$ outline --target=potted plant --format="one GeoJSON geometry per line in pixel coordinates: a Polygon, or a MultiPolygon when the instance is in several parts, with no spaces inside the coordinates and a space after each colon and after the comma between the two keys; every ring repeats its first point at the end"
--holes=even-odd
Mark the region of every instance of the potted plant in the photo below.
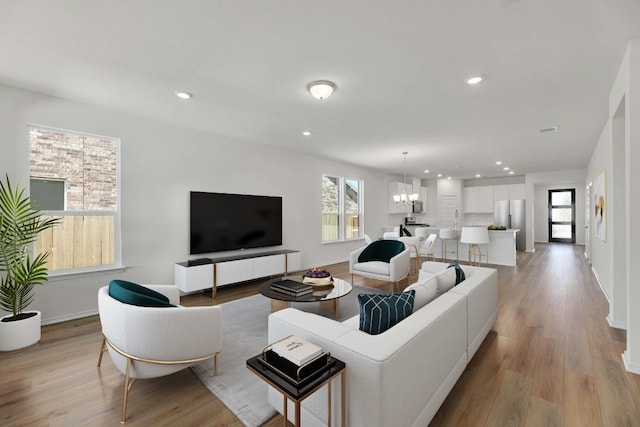
{"type": "Polygon", "coordinates": [[[26,347],[39,341],[41,330],[41,313],[38,311],[24,312],[33,300],[33,288],[46,282],[48,276],[46,263],[49,253],[45,252],[35,256],[31,255],[31,247],[40,233],[56,224],[58,219],[45,219],[39,210],[34,208],[30,198],[24,194],[25,190],[12,185],[7,174],[5,183],[0,182],[0,308],[12,313],[0,318],[0,351],[10,351],[26,347]]]}

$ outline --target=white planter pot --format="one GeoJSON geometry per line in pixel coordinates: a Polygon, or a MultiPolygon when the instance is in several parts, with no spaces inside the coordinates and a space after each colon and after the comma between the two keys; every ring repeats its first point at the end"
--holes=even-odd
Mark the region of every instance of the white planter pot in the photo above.
{"type": "MultiPolygon", "coordinates": [[[[37,343],[41,337],[41,312],[37,311],[32,311],[38,314],[27,319],[11,322],[4,322],[0,321],[0,351],[11,351],[21,349],[37,343]]],[[[12,316],[8,315],[1,318],[0,320],[12,316]]]]}

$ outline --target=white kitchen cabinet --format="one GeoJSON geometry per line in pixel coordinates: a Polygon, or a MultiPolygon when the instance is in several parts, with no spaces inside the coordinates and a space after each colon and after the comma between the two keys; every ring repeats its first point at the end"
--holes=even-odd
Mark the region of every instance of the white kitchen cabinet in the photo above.
{"type": "Polygon", "coordinates": [[[513,200],[526,199],[525,188],[525,184],[511,184],[507,185],[498,185],[493,187],[493,193],[495,201],[502,200],[513,200]]]}
{"type": "Polygon", "coordinates": [[[464,187],[463,190],[463,212],[468,213],[475,212],[475,206],[477,202],[477,194],[476,187],[464,187]]]}
{"type": "Polygon", "coordinates": [[[483,213],[493,213],[494,207],[493,186],[482,186],[477,188],[477,203],[478,212],[483,213]]]}
{"type": "Polygon", "coordinates": [[[508,189],[509,195],[509,200],[515,200],[526,199],[525,186],[525,184],[510,184],[508,189]]]}
{"type": "Polygon", "coordinates": [[[493,186],[480,186],[478,187],[465,187],[463,190],[463,211],[466,213],[493,213],[493,186]]]}
{"type": "Polygon", "coordinates": [[[493,197],[494,201],[506,200],[510,200],[509,197],[509,190],[508,185],[497,185],[493,187],[493,197]]]}

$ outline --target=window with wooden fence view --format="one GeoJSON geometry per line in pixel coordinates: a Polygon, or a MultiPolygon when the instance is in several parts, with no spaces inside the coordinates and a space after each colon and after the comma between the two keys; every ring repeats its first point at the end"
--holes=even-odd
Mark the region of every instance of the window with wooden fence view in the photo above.
{"type": "Polygon", "coordinates": [[[119,140],[47,128],[30,127],[30,194],[34,205],[46,215],[61,218],[60,224],[40,235],[35,245],[34,252],[50,251],[47,267],[53,272],[57,270],[88,270],[120,263],[117,241],[119,240],[117,163],[118,159],[119,140]]]}
{"type": "Polygon", "coordinates": [[[361,180],[323,175],[322,180],[322,242],[328,242],[352,239],[362,237],[362,230],[360,226],[362,219],[363,212],[362,195],[362,187],[363,185],[361,180]]]}

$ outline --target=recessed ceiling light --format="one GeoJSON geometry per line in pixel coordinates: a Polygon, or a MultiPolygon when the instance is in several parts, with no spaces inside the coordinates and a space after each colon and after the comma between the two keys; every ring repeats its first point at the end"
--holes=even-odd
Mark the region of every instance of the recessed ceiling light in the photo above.
{"type": "Polygon", "coordinates": [[[469,85],[475,85],[483,81],[483,77],[479,76],[470,76],[464,81],[469,85]]]}
{"type": "Polygon", "coordinates": [[[423,170],[425,171],[423,172],[428,174],[429,172],[429,170],[423,170]]]}
{"type": "Polygon", "coordinates": [[[540,132],[543,133],[554,132],[558,132],[559,128],[558,126],[552,126],[554,127],[544,128],[540,129],[540,132]]]}
{"type": "Polygon", "coordinates": [[[514,174],[514,171],[509,171],[509,174],[512,175],[514,174]]]}
{"type": "Polygon", "coordinates": [[[442,174],[439,174],[436,176],[441,177],[442,177],[442,174]]]}
{"type": "Polygon", "coordinates": [[[448,176],[447,179],[450,180],[453,178],[450,176],[448,176]]]}
{"type": "Polygon", "coordinates": [[[502,161],[496,161],[496,165],[501,165],[502,163],[502,161]]]}
{"type": "Polygon", "coordinates": [[[310,131],[304,131],[301,133],[305,136],[309,136],[313,133],[310,131]]]}
{"type": "Polygon", "coordinates": [[[479,178],[482,176],[479,174],[474,175],[477,177],[475,178],[479,178]]]}
{"type": "Polygon", "coordinates": [[[185,100],[192,98],[193,96],[191,93],[183,91],[174,91],[175,95],[179,98],[185,100]]]}
{"type": "Polygon", "coordinates": [[[504,167],[503,170],[507,171],[511,168],[508,167],[504,167]]]}

